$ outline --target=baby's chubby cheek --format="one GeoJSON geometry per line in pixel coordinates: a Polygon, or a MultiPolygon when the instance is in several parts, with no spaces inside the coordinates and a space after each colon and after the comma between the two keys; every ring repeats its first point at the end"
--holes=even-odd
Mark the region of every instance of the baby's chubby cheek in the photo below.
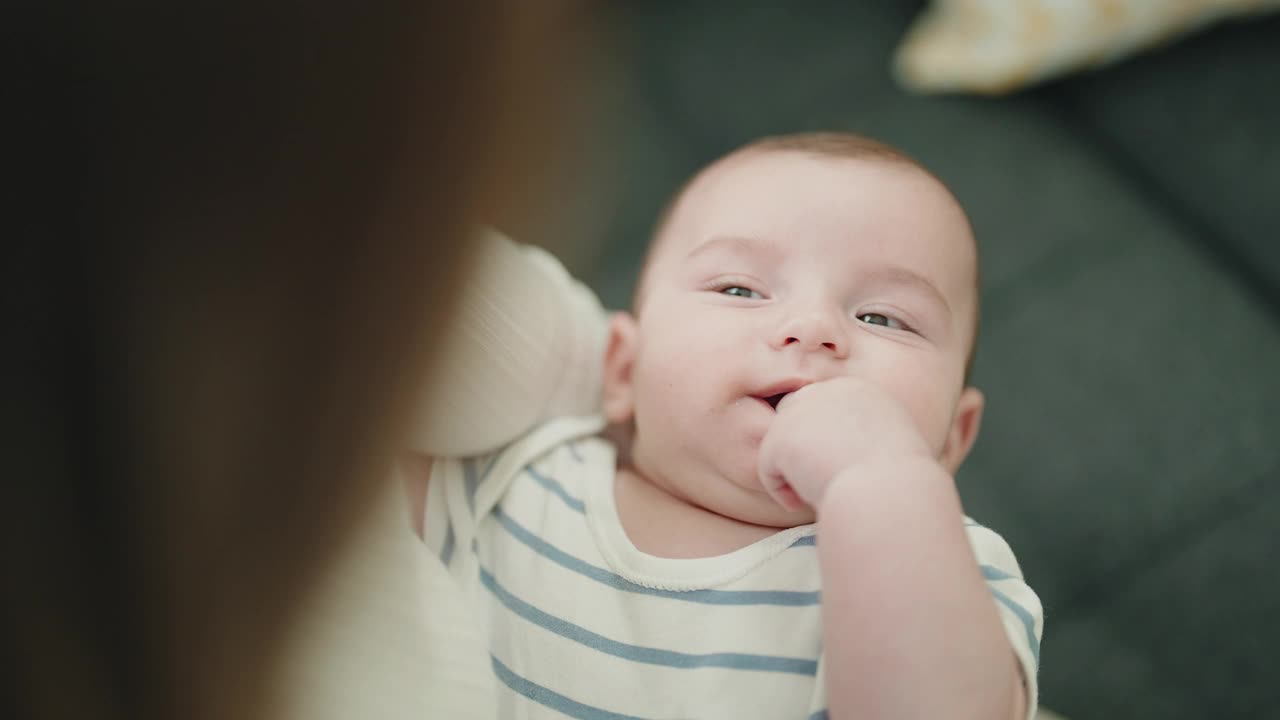
{"type": "Polygon", "coordinates": [[[650,435],[664,436],[689,421],[695,414],[694,410],[698,401],[689,377],[679,372],[679,368],[672,358],[641,357],[635,368],[634,376],[635,418],[637,429],[650,435]]]}
{"type": "Polygon", "coordinates": [[[857,379],[879,389],[905,411],[917,431],[936,454],[940,453],[946,441],[961,389],[959,379],[950,379],[955,373],[949,370],[949,364],[937,359],[908,359],[898,356],[894,362],[868,368],[857,374],[857,379]]]}
{"type": "Polygon", "coordinates": [[[913,422],[916,429],[928,445],[935,456],[940,455],[947,439],[955,406],[954,392],[944,388],[931,388],[929,394],[908,396],[900,400],[913,422]]]}

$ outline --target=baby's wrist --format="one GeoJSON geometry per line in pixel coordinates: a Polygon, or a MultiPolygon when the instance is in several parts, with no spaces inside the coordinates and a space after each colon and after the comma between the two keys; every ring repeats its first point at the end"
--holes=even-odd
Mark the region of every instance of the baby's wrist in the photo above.
{"type": "Polygon", "coordinates": [[[862,458],[845,467],[835,475],[827,486],[817,510],[820,516],[828,505],[846,502],[850,496],[862,496],[869,492],[873,493],[886,482],[894,482],[907,475],[947,474],[945,470],[936,459],[926,455],[885,453],[862,458]]]}

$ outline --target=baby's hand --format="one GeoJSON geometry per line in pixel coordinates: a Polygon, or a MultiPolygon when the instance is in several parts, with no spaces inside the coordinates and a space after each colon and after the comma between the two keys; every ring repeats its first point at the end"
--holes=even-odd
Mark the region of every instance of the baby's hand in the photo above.
{"type": "Polygon", "coordinates": [[[812,384],[786,396],[777,408],[777,415],[763,438],[758,457],[758,474],[767,492],[786,509],[799,510],[805,505],[818,509],[829,484],[841,471],[871,459],[893,460],[918,457],[933,459],[933,455],[908,413],[895,398],[871,382],[843,377],[812,384]]]}

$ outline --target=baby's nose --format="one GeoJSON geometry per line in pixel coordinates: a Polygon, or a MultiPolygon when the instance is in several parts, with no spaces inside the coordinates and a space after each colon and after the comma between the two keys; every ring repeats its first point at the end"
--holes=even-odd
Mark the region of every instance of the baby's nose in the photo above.
{"type": "Polygon", "coordinates": [[[774,345],[778,349],[791,348],[811,352],[829,353],[833,356],[840,359],[847,357],[849,344],[846,331],[842,323],[829,312],[808,312],[796,316],[785,322],[777,336],[774,345]]]}

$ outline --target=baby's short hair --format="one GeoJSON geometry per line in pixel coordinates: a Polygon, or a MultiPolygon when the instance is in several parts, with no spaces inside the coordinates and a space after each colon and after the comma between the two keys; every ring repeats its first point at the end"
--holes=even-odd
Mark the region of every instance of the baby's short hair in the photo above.
{"type": "MultiPolygon", "coordinates": [[[[665,204],[656,221],[632,299],[633,311],[640,310],[646,278],[655,250],[673,214],[687,191],[702,174],[725,158],[757,152],[791,152],[818,156],[870,161],[904,165],[915,169],[932,178],[954,198],[946,184],[926,167],[904,152],[886,143],[856,133],[839,131],[815,131],[762,137],[746,144],[709,164],[684,182],[665,204]]],[[[974,320],[969,354],[966,365],[965,382],[969,382],[975,354],[980,320],[979,303],[975,302],[974,320]]],[[[975,292],[980,292],[980,266],[975,262],[975,292]]],[[[969,219],[961,206],[961,212],[967,223],[969,219]]],[[[975,261],[978,254],[975,240],[975,261]]]]}

